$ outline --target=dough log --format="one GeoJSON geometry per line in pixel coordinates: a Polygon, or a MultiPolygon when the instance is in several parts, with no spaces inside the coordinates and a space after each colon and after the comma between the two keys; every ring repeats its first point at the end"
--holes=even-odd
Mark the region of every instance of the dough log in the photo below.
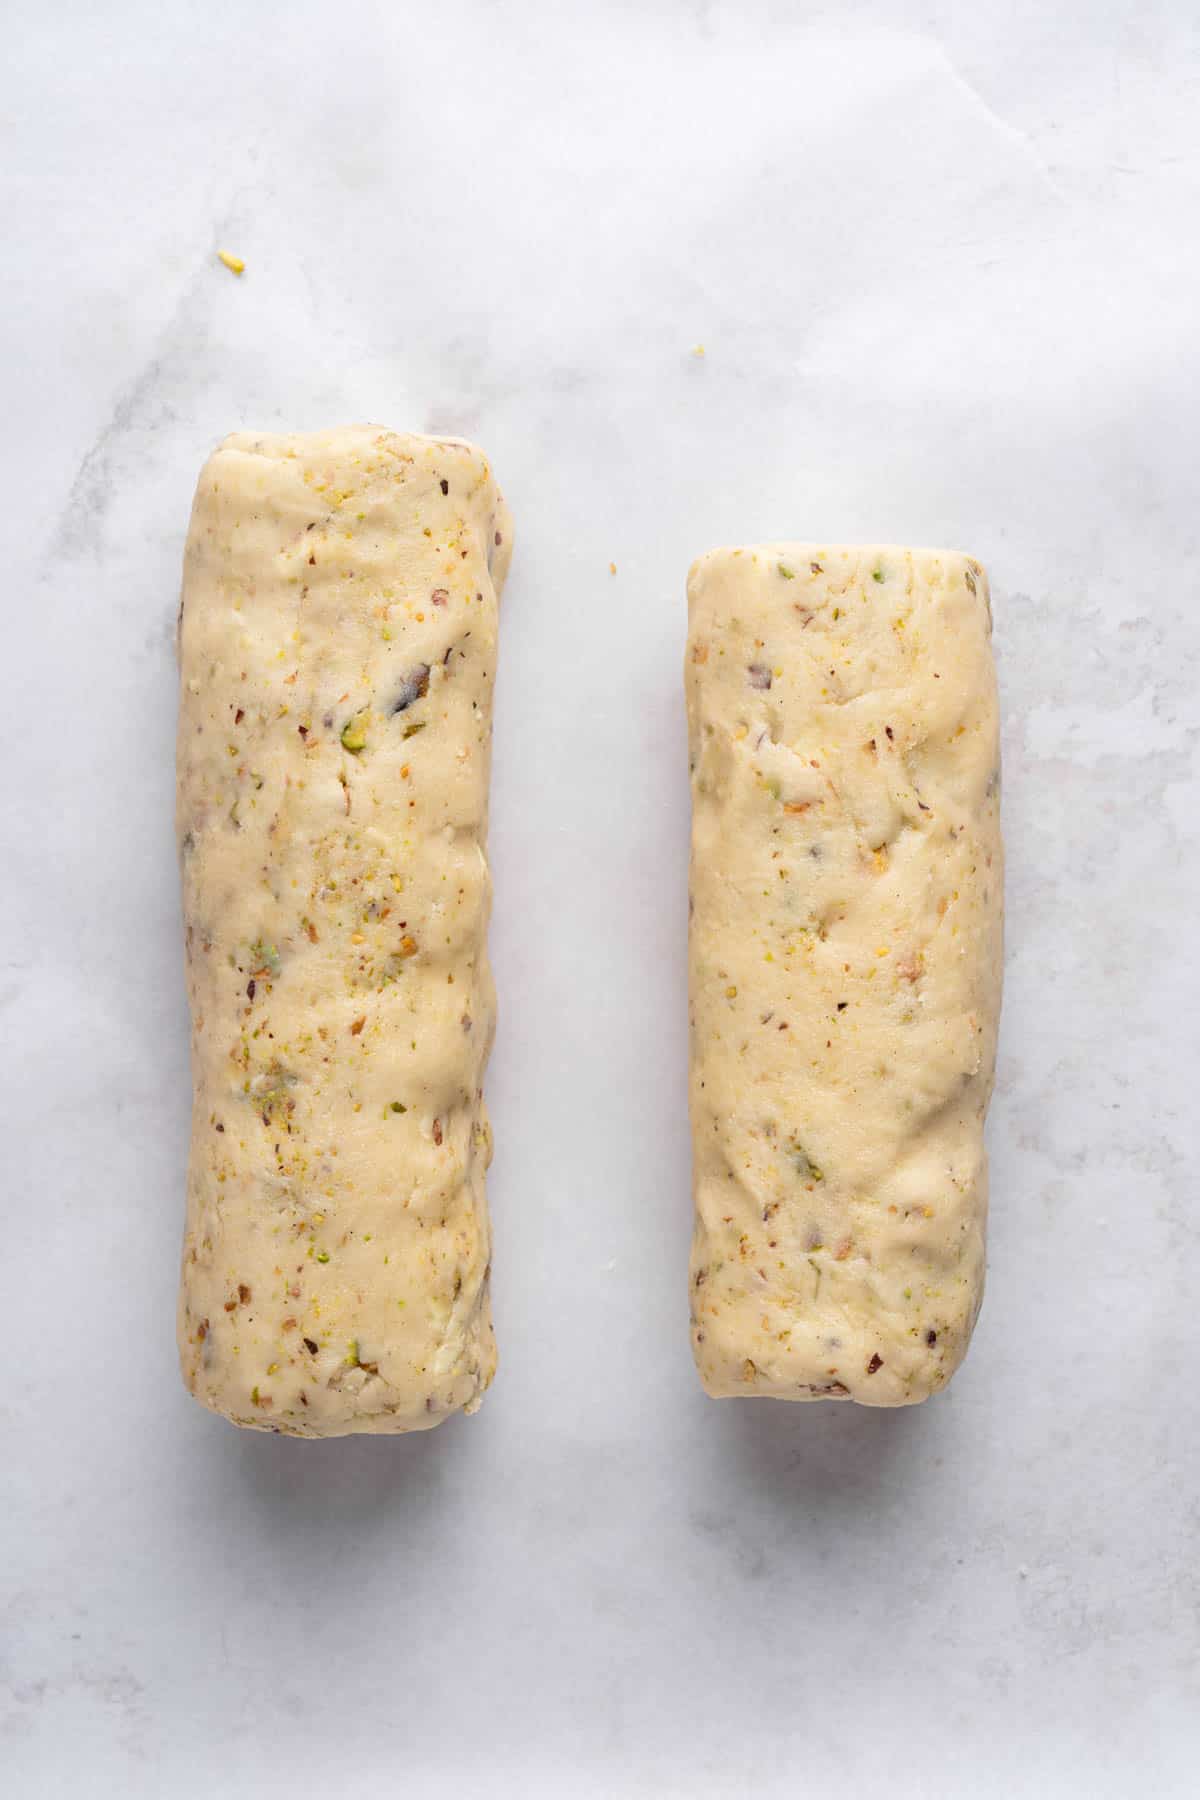
{"type": "Polygon", "coordinates": [[[788,544],[713,551],[691,568],[686,678],[693,793],[690,949],[691,1081],[696,1221],[691,1273],[693,1351],[704,1386],[712,1396],[833,1397],[889,1407],[923,1400],[946,1383],[964,1355],[983,1295],[986,1188],[983,1124],[992,1082],[1000,997],[1002,905],[997,708],[986,575],[975,561],[951,552],[788,544]]]}
{"type": "Polygon", "coordinates": [[[494,1028],[494,997],[485,944],[491,891],[485,853],[497,601],[510,558],[511,523],[485,457],[470,445],[357,427],[297,436],[234,435],[217,448],[200,477],[186,551],[181,611],[177,813],[191,1015],[194,1105],[178,1327],[183,1378],[197,1400],[242,1425],[309,1436],[417,1430],[476,1407],[495,1370],[484,1179],[491,1141],[480,1088],[494,1028]]]}

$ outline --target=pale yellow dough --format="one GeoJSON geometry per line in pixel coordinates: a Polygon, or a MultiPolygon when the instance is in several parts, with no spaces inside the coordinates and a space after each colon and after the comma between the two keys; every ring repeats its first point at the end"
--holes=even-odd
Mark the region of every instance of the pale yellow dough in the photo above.
{"type": "Polygon", "coordinates": [[[1002,854],[999,821],[998,719],[987,582],[980,564],[954,552],[785,544],[713,551],[691,568],[686,679],[693,790],[690,951],[695,1220],[691,1281],[694,1356],[705,1388],[714,1396],[832,1397],[888,1406],[921,1401],[945,1384],[963,1357],[982,1300],[987,1189],[983,1126],[992,1083],[1001,986],[1002,854]]]}
{"type": "Polygon", "coordinates": [[[491,1151],[481,1083],[494,1029],[494,995],[485,946],[491,889],[485,855],[497,601],[510,558],[511,522],[485,457],[471,445],[358,426],[299,436],[234,435],[218,447],[200,476],[186,552],[181,613],[177,807],[191,1012],[194,1103],[178,1338],[184,1379],[196,1398],[239,1424],[312,1436],[422,1429],[477,1405],[495,1370],[484,1175],[491,1151]]]}

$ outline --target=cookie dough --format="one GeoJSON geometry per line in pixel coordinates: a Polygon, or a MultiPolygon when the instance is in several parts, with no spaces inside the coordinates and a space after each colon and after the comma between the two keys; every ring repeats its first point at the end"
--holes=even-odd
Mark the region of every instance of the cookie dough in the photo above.
{"type": "Polygon", "coordinates": [[[919,1402],[945,1385],[964,1355],[982,1299],[987,1181],[983,1130],[992,1083],[1001,986],[1002,856],[999,817],[998,717],[987,579],[978,562],[954,552],[789,544],[714,550],[691,568],[686,676],[693,804],[690,946],[691,1081],[696,1221],[691,1270],[692,1342],[701,1380],[710,1395],[841,1398],[884,1407],[919,1402]]]}
{"type": "Polygon", "coordinates": [[[183,1378],[197,1399],[238,1424],[307,1436],[418,1430],[477,1407],[495,1369],[484,1178],[491,1145],[481,1086],[494,1028],[494,992],[485,948],[491,889],[485,851],[498,598],[510,560],[511,522],[486,458],[469,444],[358,426],[300,436],[236,434],[216,449],[200,476],[187,543],[181,609],[177,813],[191,1016],[194,1104],[178,1329],[183,1378]]]}

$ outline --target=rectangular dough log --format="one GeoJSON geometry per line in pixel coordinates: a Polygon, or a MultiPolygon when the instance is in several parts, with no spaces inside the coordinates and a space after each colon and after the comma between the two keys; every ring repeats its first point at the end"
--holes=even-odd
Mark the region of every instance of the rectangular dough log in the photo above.
{"type": "Polygon", "coordinates": [[[964,1355],[982,1299],[987,1186],[983,1131],[993,1072],[1001,986],[1002,856],[999,822],[998,719],[987,580],[979,564],[955,552],[787,544],[712,551],[691,568],[686,679],[693,794],[690,930],[691,1082],[696,1220],[691,1273],[693,1351],[704,1386],[712,1396],[833,1397],[889,1407],[921,1401],[945,1384],[964,1355]]]}
{"type": "Polygon", "coordinates": [[[239,1424],[308,1436],[419,1430],[477,1405],[495,1370],[484,1177],[491,1141],[480,1089],[494,1029],[494,994],[485,945],[491,890],[485,852],[497,603],[510,558],[511,522],[485,457],[470,445],[359,426],[297,436],[233,435],[216,450],[200,476],[187,543],[180,620],[181,697],[177,753],[177,805],[192,1032],[194,1102],[178,1338],[185,1382],[197,1399],[239,1424]]]}

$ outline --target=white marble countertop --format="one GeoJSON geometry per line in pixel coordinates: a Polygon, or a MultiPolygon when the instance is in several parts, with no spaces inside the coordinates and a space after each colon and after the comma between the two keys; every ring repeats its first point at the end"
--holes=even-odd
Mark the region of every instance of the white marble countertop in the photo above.
{"type": "Polygon", "coordinates": [[[1,813],[0,1125],[5,1178],[0,1763],[16,1796],[583,1796],[1120,1797],[1194,1794],[1199,1745],[1197,894],[1200,42],[1190,4],[707,4],[169,5],[27,7],[6,39],[1,180],[8,224],[2,472],[10,543],[1,813]],[[235,1432],[188,1401],[176,1376],[173,1317],[190,1083],[172,830],[173,622],[191,486],[211,442],[233,427],[308,427],[357,418],[472,435],[489,450],[515,510],[519,542],[505,612],[494,778],[495,962],[503,1015],[490,1078],[500,1375],[479,1416],[412,1440],[303,1444],[235,1432]],[[704,1399],[686,1335],[684,570],[718,541],[784,535],[954,544],[991,568],[1005,713],[1009,955],[993,1153],[990,1291],[971,1356],[946,1396],[906,1414],[704,1399]],[[220,245],[246,258],[240,280],[214,259],[220,245]]]}

